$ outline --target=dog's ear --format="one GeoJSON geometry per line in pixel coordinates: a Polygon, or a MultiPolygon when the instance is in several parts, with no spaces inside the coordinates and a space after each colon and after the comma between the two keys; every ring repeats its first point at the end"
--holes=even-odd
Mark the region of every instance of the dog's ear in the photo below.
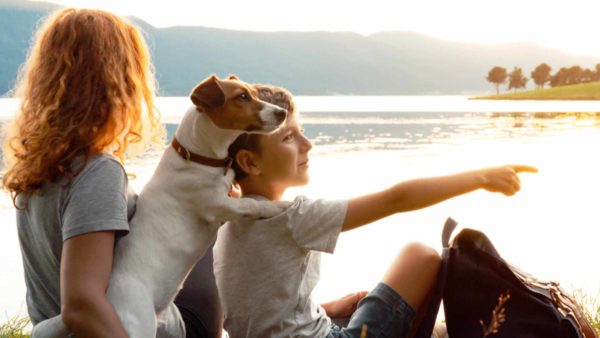
{"type": "Polygon", "coordinates": [[[239,80],[239,79],[236,75],[232,74],[230,74],[228,78],[230,80],[239,80]]]}
{"type": "Polygon", "coordinates": [[[191,100],[195,106],[201,108],[205,109],[214,108],[222,106],[225,102],[225,95],[219,80],[215,75],[211,75],[211,76],[203,81],[195,87],[192,91],[190,95],[191,100]]]}

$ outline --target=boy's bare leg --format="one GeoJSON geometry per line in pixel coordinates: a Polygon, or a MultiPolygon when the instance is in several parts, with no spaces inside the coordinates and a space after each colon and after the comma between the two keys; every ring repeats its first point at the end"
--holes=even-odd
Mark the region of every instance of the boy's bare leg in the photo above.
{"type": "MultiPolygon", "coordinates": [[[[406,300],[416,312],[411,331],[415,330],[423,316],[424,312],[423,306],[426,302],[427,298],[431,296],[431,292],[436,282],[441,260],[438,254],[435,250],[420,243],[411,243],[401,250],[383,277],[382,282],[389,286],[393,289],[406,300]]],[[[415,333],[411,332],[410,337],[415,333]]]]}

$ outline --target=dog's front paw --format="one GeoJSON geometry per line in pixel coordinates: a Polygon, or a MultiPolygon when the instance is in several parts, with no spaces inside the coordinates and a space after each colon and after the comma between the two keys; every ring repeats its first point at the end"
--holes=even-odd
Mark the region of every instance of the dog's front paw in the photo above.
{"type": "Polygon", "coordinates": [[[267,202],[263,202],[261,210],[261,214],[260,217],[263,218],[268,218],[273,217],[285,211],[288,207],[292,205],[292,202],[284,201],[269,201],[267,202]]]}

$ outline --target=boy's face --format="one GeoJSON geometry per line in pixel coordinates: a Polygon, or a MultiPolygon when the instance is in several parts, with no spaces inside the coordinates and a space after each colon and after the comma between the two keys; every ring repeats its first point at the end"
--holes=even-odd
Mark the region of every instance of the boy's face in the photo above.
{"type": "Polygon", "coordinates": [[[307,184],[309,180],[308,165],[309,160],[308,153],[312,147],[311,142],[304,136],[303,131],[298,119],[297,113],[289,117],[281,128],[276,131],[275,133],[260,137],[259,144],[260,153],[257,157],[263,177],[272,184],[284,188],[295,186],[299,186],[307,184]]]}

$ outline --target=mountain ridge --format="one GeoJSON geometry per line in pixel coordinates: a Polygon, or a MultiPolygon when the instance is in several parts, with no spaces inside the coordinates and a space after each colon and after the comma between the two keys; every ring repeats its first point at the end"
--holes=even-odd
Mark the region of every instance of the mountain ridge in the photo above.
{"type": "MultiPolygon", "coordinates": [[[[591,67],[600,62],[600,58],[574,55],[528,43],[491,45],[448,41],[413,32],[399,31],[380,32],[366,35],[350,32],[295,32],[289,31],[263,32],[223,29],[199,26],[177,26],[158,28],[138,18],[130,18],[143,30],[153,57],[160,95],[172,96],[187,95],[194,84],[213,73],[223,77],[234,73],[247,82],[271,83],[286,87],[298,95],[368,95],[479,94],[492,93],[494,87],[485,80],[488,71],[494,66],[501,66],[511,70],[514,66],[522,67],[527,76],[537,64],[544,62],[552,66],[553,70],[577,64],[583,67],[591,67]]],[[[10,0],[0,0],[0,7],[0,76],[0,94],[9,91],[14,85],[18,67],[24,60],[31,37],[40,18],[57,6],[53,4],[10,0]]]]}

